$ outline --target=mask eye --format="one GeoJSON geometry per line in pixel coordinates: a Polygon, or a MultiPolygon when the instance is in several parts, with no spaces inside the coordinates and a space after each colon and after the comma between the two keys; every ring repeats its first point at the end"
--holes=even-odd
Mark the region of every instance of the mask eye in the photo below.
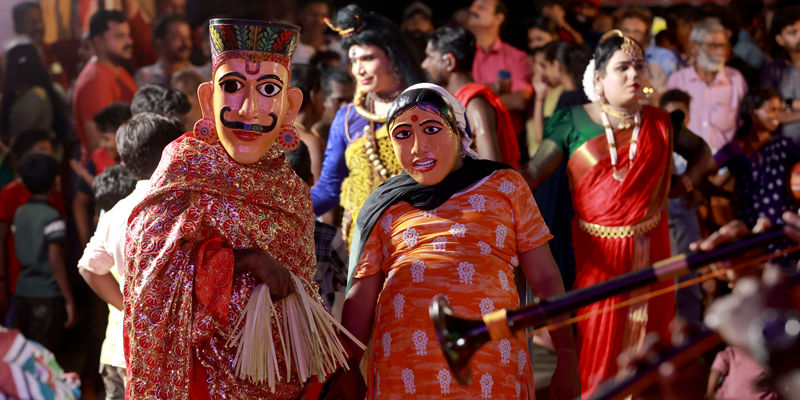
{"type": "Polygon", "coordinates": [[[220,86],[225,93],[232,94],[237,92],[245,85],[239,81],[234,79],[230,79],[219,83],[220,86]]]}
{"type": "Polygon", "coordinates": [[[442,126],[430,125],[423,128],[423,132],[430,135],[436,134],[442,130],[442,126]]]}
{"type": "Polygon", "coordinates": [[[257,90],[263,95],[267,97],[272,97],[278,94],[282,89],[282,87],[274,83],[268,82],[257,87],[257,90]]]}
{"type": "Polygon", "coordinates": [[[411,130],[405,129],[395,132],[394,137],[397,139],[401,140],[409,138],[412,134],[411,130]]]}

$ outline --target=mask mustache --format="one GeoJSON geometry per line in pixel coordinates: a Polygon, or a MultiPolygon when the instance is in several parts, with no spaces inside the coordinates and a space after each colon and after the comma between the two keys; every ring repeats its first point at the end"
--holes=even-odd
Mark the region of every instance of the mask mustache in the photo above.
{"type": "Polygon", "coordinates": [[[220,110],[220,120],[223,125],[224,126],[230,129],[258,132],[259,133],[268,133],[275,129],[277,122],[277,116],[274,112],[270,112],[269,115],[272,119],[271,125],[249,124],[237,121],[229,121],[225,119],[224,114],[231,111],[231,108],[226,106],[220,110]]]}

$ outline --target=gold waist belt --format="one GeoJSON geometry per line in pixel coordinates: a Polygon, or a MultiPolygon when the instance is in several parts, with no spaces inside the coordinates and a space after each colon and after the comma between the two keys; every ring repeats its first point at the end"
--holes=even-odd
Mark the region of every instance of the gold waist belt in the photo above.
{"type": "Polygon", "coordinates": [[[631,226],[604,226],[587,222],[579,218],[579,227],[588,234],[604,238],[629,238],[639,234],[643,234],[653,229],[660,223],[662,216],[661,212],[658,212],[647,220],[631,226]]]}

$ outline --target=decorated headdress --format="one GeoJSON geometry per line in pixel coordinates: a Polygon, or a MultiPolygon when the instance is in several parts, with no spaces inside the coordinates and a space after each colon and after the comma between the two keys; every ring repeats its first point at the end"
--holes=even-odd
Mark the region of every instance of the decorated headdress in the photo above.
{"type": "Polygon", "coordinates": [[[595,91],[594,86],[594,75],[598,59],[602,45],[612,39],[616,38],[615,42],[619,41],[618,49],[631,56],[637,56],[644,57],[644,51],[641,45],[633,39],[624,35],[619,29],[615,29],[608,32],[602,36],[598,44],[594,57],[589,63],[584,73],[582,82],[584,91],[588,99],[593,102],[598,101],[598,96],[595,91]]]}
{"type": "Polygon", "coordinates": [[[280,63],[291,71],[292,58],[298,42],[300,30],[299,26],[269,22],[235,19],[212,19],[209,25],[212,56],[212,63],[214,72],[226,59],[241,58],[253,62],[268,61],[280,63]]]}

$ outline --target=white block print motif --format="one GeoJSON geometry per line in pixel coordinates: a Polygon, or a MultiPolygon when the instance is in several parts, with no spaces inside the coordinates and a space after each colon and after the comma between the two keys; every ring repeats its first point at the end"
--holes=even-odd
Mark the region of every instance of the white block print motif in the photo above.
{"type": "Polygon", "coordinates": [[[403,239],[408,248],[413,248],[417,243],[418,238],[418,234],[415,228],[410,228],[403,232],[403,239]]]}
{"type": "Polygon", "coordinates": [[[441,394],[450,394],[450,385],[452,381],[452,377],[448,369],[444,368],[439,371],[437,378],[439,382],[441,390],[441,394]]]}
{"type": "Polygon", "coordinates": [[[484,316],[494,311],[494,307],[493,302],[490,298],[485,298],[480,302],[479,306],[481,311],[481,315],[484,316]]]}
{"type": "Polygon", "coordinates": [[[519,261],[517,256],[515,256],[511,258],[511,260],[510,265],[514,267],[520,266],[519,265],[519,261]]]}
{"type": "Polygon", "coordinates": [[[479,194],[474,194],[470,196],[468,200],[472,207],[474,211],[479,212],[481,212],[485,211],[485,197],[479,194]]]}
{"type": "Polygon", "coordinates": [[[505,291],[510,291],[510,288],[508,282],[508,278],[504,271],[500,270],[499,272],[498,270],[498,275],[501,286],[505,291]]]}
{"type": "Polygon", "coordinates": [[[413,335],[412,339],[417,355],[428,355],[426,350],[428,339],[425,333],[421,330],[417,330],[413,335]]]}
{"type": "Polygon", "coordinates": [[[507,181],[503,181],[505,182],[502,182],[498,190],[506,195],[509,195],[515,191],[515,185],[512,183],[507,181]]]}
{"type": "Polygon", "coordinates": [[[447,238],[443,237],[439,237],[433,240],[433,247],[434,251],[446,251],[447,238]]]}
{"type": "Polygon", "coordinates": [[[395,313],[395,317],[399,319],[399,318],[403,318],[404,296],[401,294],[397,294],[394,299],[393,302],[395,313]]]}
{"type": "Polygon", "coordinates": [[[460,282],[464,284],[472,284],[472,277],[475,271],[473,265],[467,262],[462,262],[457,269],[459,276],[460,282]]]}
{"type": "Polygon", "coordinates": [[[505,365],[510,364],[510,357],[512,348],[509,339],[503,339],[500,343],[499,347],[501,355],[501,363],[505,365]]]}
{"type": "Polygon", "coordinates": [[[407,368],[402,371],[401,377],[404,383],[405,389],[407,393],[411,394],[416,392],[414,381],[414,375],[412,370],[407,368]]]}
{"type": "Polygon", "coordinates": [[[411,270],[412,276],[412,282],[416,283],[423,282],[423,274],[426,267],[425,263],[421,260],[415,260],[412,264],[411,270]]]}
{"type": "Polygon", "coordinates": [[[462,238],[464,237],[467,230],[466,228],[463,224],[455,223],[457,224],[452,225],[450,229],[450,233],[455,237],[462,238]]]}
{"type": "Polygon", "coordinates": [[[432,209],[434,210],[423,211],[423,217],[428,218],[432,218],[436,216],[437,216],[437,211],[436,209],[432,209]]]}
{"type": "Polygon", "coordinates": [[[392,340],[390,335],[387,331],[383,336],[382,341],[384,352],[384,357],[389,357],[391,354],[391,342],[392,340]]]}
{"type": "Polygon", "coordinates": [[[496,247],[500,249],[504,248],[504,244],[507,234],[507,226],[501,224],[497,226],[496,231],[496,247]]]}
{"type": "Polygon", "coordinates": [[[481,255],[489,255],[491,252],[491,248],[489,244],[482,241],[478,241],[477,245],[480,249],[481,253],[481,255]]]}
{"type": "Polygon", "coordinates": [[[493,383],[492,377],[487,373],[482,376],[480,380],[481,390],[481,398],[488,399],[492,397],[491,395],[493,383]]]}
{"type": "Polygon", "coordinates": [[[388,214],[381,220],[380,224],[386,233],[389,233],[391,230],[391,226],[393,219],[393,218],[392,214],[388,214]]]}
{"type": "Polygon", "coordinates": [[[519,382],[515,382],[515,387],[518,400],[520,398],[521,390],[521,384],[519,382]]]}
{"type": "Polygon", "coordinates": [[[518,353],[518,374],[522,376],[525,366],[527,362],[527,354],[525,350],[520,350],[518,353]]]}

